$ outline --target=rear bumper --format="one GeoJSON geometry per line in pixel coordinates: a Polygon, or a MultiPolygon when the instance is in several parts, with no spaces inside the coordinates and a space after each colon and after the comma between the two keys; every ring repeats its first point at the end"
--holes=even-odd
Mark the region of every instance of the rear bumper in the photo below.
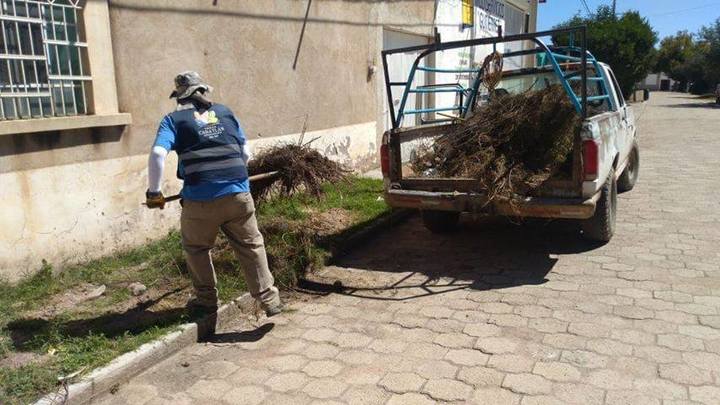
{"type": "Polygon", "coordinates": [[[483,195],[475,193],[447,192],[433,192],[410,190],[399,190],[391,189],[385,191],[385,200],[391,207],[464,212],[472,212],[521,217],[582,219],[590,218],[594,214],[599,192],[589,199],[571,198],[538,198],[528,197],[521,201],[495,201],[487,202],[487,198],[483,195]]]}

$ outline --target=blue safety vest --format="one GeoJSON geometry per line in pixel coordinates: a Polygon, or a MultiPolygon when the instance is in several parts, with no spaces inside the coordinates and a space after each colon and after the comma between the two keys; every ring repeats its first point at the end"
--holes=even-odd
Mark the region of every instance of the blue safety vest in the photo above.
{"type": "Polygon", "coordinates": [[[241,139],[233,113],[226,107],[220,104],[214,104],[202,114],[195,108],[176,111],[170,114],[176,130],[176,150],[179,156],[178,177],[184,180],[185,184],[192,185],[217,182],[244,181],[248,176],[247,168],[243,158],[241,139]]]}

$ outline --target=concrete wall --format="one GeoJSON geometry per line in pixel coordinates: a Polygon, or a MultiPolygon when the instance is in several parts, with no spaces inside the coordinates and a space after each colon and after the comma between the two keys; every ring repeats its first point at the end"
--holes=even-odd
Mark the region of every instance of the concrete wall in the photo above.
{"type": "MultiPolygon", "coordinates": [[[[95,128],[0,136],[0,277],[16,280],[37,270],[44,258],[57,268],[125,249],[159,237],[178,225],[178,206],[172,204],[163,211],[142,208],[146,184],[146,155],[160,119],[175,106],[168,98],[175,73],[189,69],[199,70],[215,88],[212,98],[233,108],[255,147],[296,138],[306,124],[309,137],[322,137],[313,144],[328,154],[361,170],[376,165],[377,140],[382,130],[382,79],[380,57],[383,26],[431,36],[435,2],[431,0],[402,0],[383,2],[351,0],[313,0],[296,68],[292,67],[308,2],[297,0],[217,0],[214,6],[212,0],[114,0],[109,2],[109,24],[113,48],[103,50],[114,57],[119,112],[131,112],[133,124],[125,127],[95,128]],[[374,75],[368,73],[370,65],[378,67],[374,75]]],[[[170,156],[164,188],[167,194],[179,191],[180,183],[172,178],[176,161],[170,156]]],[[[108,24],[108,21],[90,21],[86,24],[108,24]]],[[[94,4],[105,0],[87,0],[94,4]]]]}

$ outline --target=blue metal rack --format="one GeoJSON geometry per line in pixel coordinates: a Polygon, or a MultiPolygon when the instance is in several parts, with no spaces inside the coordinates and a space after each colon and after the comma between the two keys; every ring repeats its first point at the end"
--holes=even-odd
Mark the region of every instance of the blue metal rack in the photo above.
{"type": "Polygon", "coordinates": [[[535,69],[551,68],[568,95],[576,110],[583,118],[587,116],[587,102],[602,101],[607,100],[612,109],[616,109],[615,103],[606,85],[607,81],[603,70],[594,56],[586,50],[586,26],[577,27],[547,31],[531,34],[523,34],[504,37],[500,35],[496,37],[425,45],[388,50],[382,52],[384,70],[392,123],[394,129],[400,126],[405,115],[453,111],[457,112],[460,118],[464,118],[473,107],[481,83],[482,69],[467,68],[449,69],[418,65],[421,59],[434,52],[450,49],[481,45],[492,45],[505,42],[528,40],[537,44],[534,49],[510,52],[501,55],[504,59],[523,55],[542,54],[546,60],[535,69]],[[461,95],[458,105],[430,108],[412,109],[406,110],[408,95],[413,94],[454,93],[461,95]],[[390,82],[387,64],[387,55],[412,51],[422,51],[416,59],[409,73],[407,81],[401,82],[390,82]],[[443,74],[470,74],[474,76],[470,87],[465,87],[459,83],[413,87],[413,82],[417,71],[422,71],[443,74]],[[571,34],[570,46],[549,47],[537,38],[557,34],[571,34]],[[403,86],[403,96],[396,112],[392,102],[392,86],[403,86]],[[597,94],[592,96],[587,95],[588,83],[597,83],[597,94]],[[574,46],[574,36],[577,33],[581,34],[582,47],[574,46]],[[580,96],[575,91],[571,82],[580,81],[580,96]],[[592,65],[593,75],[588,75],[588,64],[592,65]]]}

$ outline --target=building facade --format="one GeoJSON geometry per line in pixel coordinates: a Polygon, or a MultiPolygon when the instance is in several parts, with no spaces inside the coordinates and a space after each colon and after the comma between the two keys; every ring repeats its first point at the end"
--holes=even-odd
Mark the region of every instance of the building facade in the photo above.
{"type": "MultiPolygon", "coordinates": [[[[487,36],[487,32],[462,26],[462,0],[410,1],[294,0],[152,0],[7,0],[0,2],[3,42],[0,46],[0,256],[0,277],[15,281],[41,268],[43,259],[58,268],[136,246],[161,236],[178,226],[179,206],[171,203],[163,210],[149,210],[141,206],[147,182],[147,155],[160,119],[175,107],[169,97],[174,76],[182,70],[198,70],[214,88],[211,98],[229,106],[238,116],[254,148],[296,140],[301,133],[325,154],[360,171],[377,167],[378,140],[387,125],[387,109],[380,52],[383,48],[433,41],[436,26],[443,40],[457,39],[445,31],[487,36]]],[[[510,27],[509,7],[520,10],[527,29],[534,30],[536,2],[523,0],[474,1],[476,13],[486,13],[510,27]]],[[[172,153],[162,189],[167,195],[179,191],[182,184],[171,176],[176,160],[172,153]]],[[[402,61],[391,68],[399,75],[404,68],[402,61]]]]}

